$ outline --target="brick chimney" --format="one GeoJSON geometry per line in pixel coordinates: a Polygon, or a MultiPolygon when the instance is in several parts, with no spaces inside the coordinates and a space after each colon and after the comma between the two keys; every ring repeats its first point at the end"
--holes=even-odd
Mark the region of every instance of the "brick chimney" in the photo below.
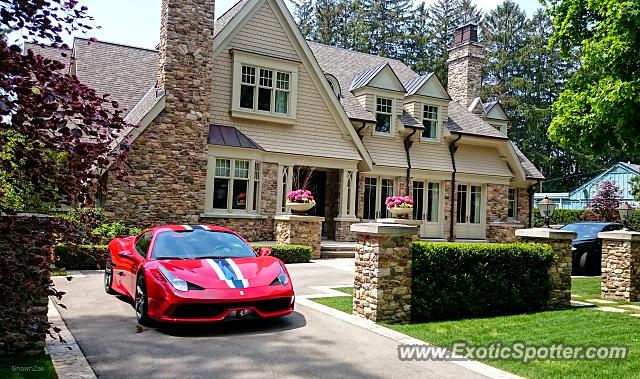
{"type": "Polygon", "coordinates": [[[211,112],[211,96],[213,89],[213,45],[215,14],[215,0],[162,0],[161,11],[161,26],[159,50],[159,66],[157,76],[157,89],[166,91],[166,114],[182,113],[182,119],[194,122],[202,121],[207,127],[211,112]]]}
{"type": "Polygon", "coordinates": [[[449,49],[448,70],[448,91],[453,100],[458,102],[466,108],[480,95],[482,76],[482,66],[484,57],[483,52],[483,46],[478,41],[478,26],[474,24],[468,24],[457,29],[454,34],[454,43],[453,47],[449,49]]]}

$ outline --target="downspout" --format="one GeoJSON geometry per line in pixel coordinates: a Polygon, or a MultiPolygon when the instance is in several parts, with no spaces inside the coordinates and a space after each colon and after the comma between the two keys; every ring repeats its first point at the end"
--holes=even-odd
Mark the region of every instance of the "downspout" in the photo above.
{"type": "Polygon", "coordinates": [[[452,170],[451,187],[451,196],[450,219],[450,225],[449,236],[448,240],[451,242],[455,240],[454,227],[455,206],[454,208],[455,200],[456,176],[457,171],[455,158],[455,154],[458,149],[457,142],[463,137],[460,133],[457,138],[449,144],[449,148],[453,171],[452,170]]]}
{"type": "Polygon", "coordinates": [[[529,211],[528,224],[528,228],[532,228],[533,226],[532,222],[533,218],[533,211],[535,187],[541,183],[541,181],[537,180],[535,184],[531,185],[527,190],[528,196],[528,205],[529,211]]]}
{"type": "Polygon", "coordinates": [[[362,130],[366,127],[366,123],[364,120],[362,123],[362,126],[356,130],[356,132],[360,139],[362,140],[363,136],[360,134],[362,130]]]}
{"type": "Polygon", "coordinates": [[[414,128],[412,133],[411,133],[405,138],[404,143],[405,152],[406,152],[407,165],[406,184],[404,196],[409,196],[410,181],[412,165],[411,166],[410,149],[414,142],[410,139],[418,130],[414,128]]]}

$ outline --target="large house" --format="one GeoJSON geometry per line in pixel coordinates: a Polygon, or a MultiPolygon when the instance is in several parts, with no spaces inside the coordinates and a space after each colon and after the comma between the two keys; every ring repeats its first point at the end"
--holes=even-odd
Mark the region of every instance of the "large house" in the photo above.
{"type": "MultiPolygon", "coordinates": [[[[478,43],[476,26],[470,24],[456,31],[455,43],[450,52],[448,90],[434,74],[419,75],[400,61],[305,41],[282,0],[242,0],[216,20],[214,16],[214,0],[162,0],[161,40],[157,51],[75,38],[69,72],[99,92],[108,93],[128,111],[126,121],[138,125],[121,140],[129,146],[135,186],[131,187],[105,172],[108,191],[101,204],[109,214],[130,223],[149,225],[157,223],[215,223],[235,228],[251,240],[274,240],[274,216],[287,213],[285,193],[305,184],[316,196],[315,215],[324,216],[323,237],[342,241],[351,239],[350,224],[387,217],[385,198],[394,194],[411,194],[416,204],[412,217],[423,221],[420,235],[430,239],[506,240],[512,238],[514,229],[530,225],[531,187],[544,178],[507,137],[508,118],[498,102],[483,104],[480,98],[483,47],[478,43]]],[[[34,46],[30,47],[44,54],[57,54],[34,46]]]]}
{"type": "Polygon", "coordinates": [[[620,191],[621,201],[630,203],[637,208],[640,204],[635,198],[632,193],[631,180],[640,175],[640,165],[629,163],[619,162],[586,182],[572,191],[563,193],[535,193],[534,198],[536,205],[546,197],[555,202],[559,209],[566,209],[583,210],[589,208],[589,204],[593,198],[598,192],[601,185],[605,182],[612,182],[616,184],[620,191]]]}

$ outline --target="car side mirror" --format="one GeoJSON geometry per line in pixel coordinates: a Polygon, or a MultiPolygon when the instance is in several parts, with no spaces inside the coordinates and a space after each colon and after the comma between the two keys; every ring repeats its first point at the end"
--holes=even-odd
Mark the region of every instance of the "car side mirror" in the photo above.
{"type": "Polygon", "coordinates": [[[261,247],[259,251],[259,255],[262,256],[268,256],[272,253],[272,249],[268,247],[261,247]]]}

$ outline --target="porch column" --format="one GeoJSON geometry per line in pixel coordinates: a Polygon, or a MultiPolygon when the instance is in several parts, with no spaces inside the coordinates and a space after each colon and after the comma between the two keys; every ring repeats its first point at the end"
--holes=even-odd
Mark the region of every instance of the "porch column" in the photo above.
{"type": "Polygon", "coordinates": [[[357,197],[356,188],[357,172],[354,170],[340,169],[341,175],[340,198],[340,207],[338,217],[334,218],[335,224],[335,235],[334,237],[336,241],[354,241],[355,238],[352,232],[351,234],[350,228],[352,224],[359,222],[356,215],[356,203],[357,197]]]}
{"type": "Polygon", "coordinates": [[[602,239],[602,247],[601,266],[602,270],[601,279],[601,298],[608,299],[627,301],[631,302],[640,300],[640,233],[636,232],[622,231],[607,232],[599,233],[598,238],[602,239]]]}

